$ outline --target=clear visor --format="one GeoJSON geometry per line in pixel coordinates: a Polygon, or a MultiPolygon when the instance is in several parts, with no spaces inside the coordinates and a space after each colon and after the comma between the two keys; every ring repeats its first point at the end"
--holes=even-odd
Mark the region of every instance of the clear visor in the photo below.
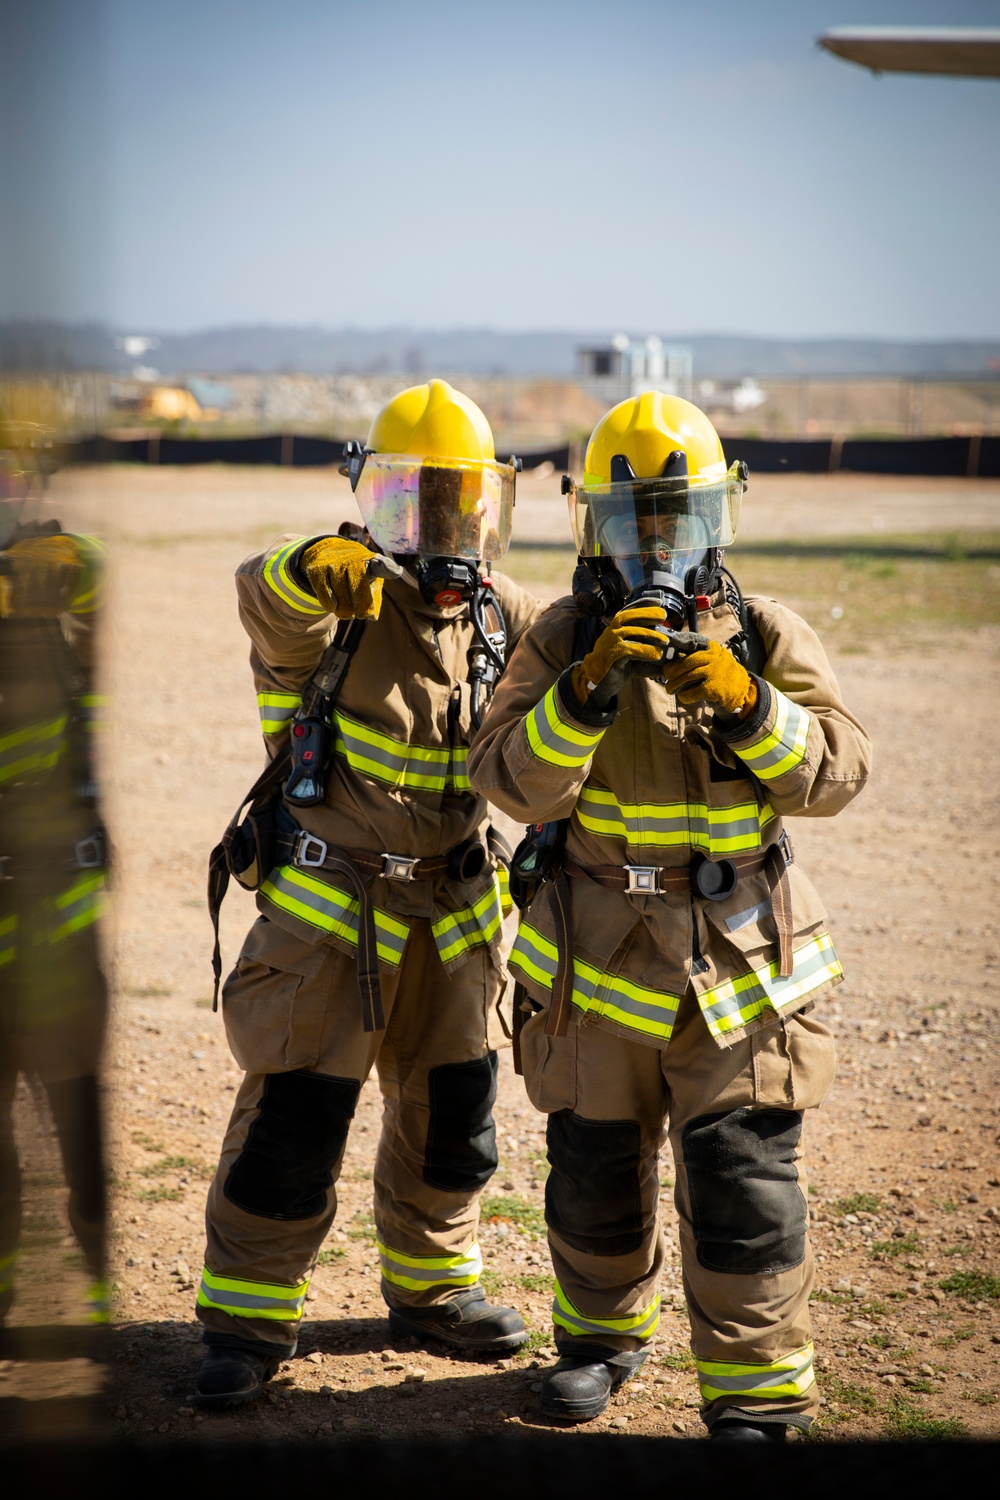
{"type": "Polygon", "coordinates": [[[574,487],[569,494],[570,519],[578,552],[584,558],[611,557],[626,577],[640,579],[651,562],[675,572],[693,559],[700,560],[711,549],[728,547],[735,539],[744,484],[735,463],[720,480],[706,483],[684,477],[645,479],[598,486],[574,487]]]}
{"type": "Polygon", "coordinates": [[[381,549],[391,555],[451,556],[476,561],[492,561],[504,556],[509,546],[515,490],[515,468],[492,461],[435,461],[397,455],[368,454],[354,492],[367,529],[381,549]]]}

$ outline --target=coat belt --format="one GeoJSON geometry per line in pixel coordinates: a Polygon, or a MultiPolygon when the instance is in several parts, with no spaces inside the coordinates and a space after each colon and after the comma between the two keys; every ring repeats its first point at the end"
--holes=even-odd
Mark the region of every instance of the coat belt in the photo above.
{"type": "Polygon", "coordinates": [[[606,888],[634,894],[656,895],[673,891],[688,892],[704,899],[724,899],[734,893],[740,878],[763,869],[768,874],[779,953],[779,978],[792,975],[792,942],[794,927],[790,885],[786,871],[794,856],[788,835],[784,831],[778,841],[759,852],[714,862],[701,856],[684,868],[606,865],[584,866],[565,858],[550,891],[549,902],[554,924],[558,959],[546,1029],[547,1036],[564,1036],[568,1029],[572,1002],[573,976],[572,946],[573,932],[571,885],[567,878],[588,879],[606,888]]]}

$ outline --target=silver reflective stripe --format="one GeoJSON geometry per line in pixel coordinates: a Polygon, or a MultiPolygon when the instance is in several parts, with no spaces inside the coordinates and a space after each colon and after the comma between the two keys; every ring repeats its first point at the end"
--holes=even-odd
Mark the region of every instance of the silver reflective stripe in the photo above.
{"type": "MultiPolygon", "coordinates": [[[[656,1028],[672,1028],[677,1012],[677,999],[663,992],[650,991],[622,977],[600,972],[574,957],[573,1003],[585,1012],[595,1008],[628,1026],[630,1020],[655,1023],[656,1028]],[[644,992],[652,996],[648,1002],[641,997],[644,992]]],[[[541,946],[534,931],[522,920],[508,961],[509,965],[550,988],[557,970],[557,957],[553,945],[541,946]]],[[[641,1025],[637,1029],[645,1032],[648,1028],[641,1025]]]]}
{"type": "Polygon", "coordinates": [[[811,1355],[799,1366],[790,1369],[779,1366],[765,1366],[753,1372],[736,1375],[715,1375],[699,1368],[700,1383],[718,1390],[742,1393],[760,1392],[765,1393],[768,1389],[797,1383],[807,1374],[811,1372],[812,1360],[811,1355]]]}
{"type": "Polygon", "coordinates": [[[818,939],[811,940],[793,956],[793,974],[785,977],[771,977],[769,972],[771,965],[744,978],[726,982],[738,986],[734,992],[721,997],[709,1004],[702,1004],[702,1014],[710,1024],[763,1002],[778,1010],[788,1002],[787,995],[793,1000],[800,997],[803,983],[836,962],[836,955],[829,937],[824,934],[818,939]]]}
{"type": "MultiPolygon", "coordinates": [[[[261,895],[283,910],[314,926],[333,933],[356,945],[359,926],[359,906],[356,899],[292,866],[287,865],[275,869],[261,888],[261,895]]],[[[378,954],[389,963],[399,964],[409,933],[409,926],[375,907],[374,917],[378,954]]]]}
{"type": "Polygon", "coordinates": [[[725,919],[728,930],[734,932],[761,921],[770,914],[772,909],[770,899],[766,899],[752,907],[743,910],[725,919]]]}
{"type": "Polygon", "coordinates": [[[208,1301],[213,1305],[255,1310],[260,1309],[300,1310],[304,1305],[306,1295],[304,1290],[300,1296],[277,1298],[237,1292],[208,1285],[203,1278],[202,1290],[208,1301]]]}

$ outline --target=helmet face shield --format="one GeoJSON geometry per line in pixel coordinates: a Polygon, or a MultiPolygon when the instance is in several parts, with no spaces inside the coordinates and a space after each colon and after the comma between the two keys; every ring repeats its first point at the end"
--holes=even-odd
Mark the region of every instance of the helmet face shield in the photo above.
{"type": "Polygon", "coordinates": [[[609,484],[574,487],[569,494],[570,517],[578,553],[585,558],[611,557],[632,590],[654,571],[668,571],[683,577],[689,568],[704,562],[712,550],[726,547],[734,542],[744,484],[735,463],[728,472],[710,482],[689,477],[637,479],[609,484]]]}
{"type": "Polygon", "coordinates": [[[505,555],[510,539],[515,490],[515,467],[488,460],[441,460],[368,453],[356,483],[355,496],[368,531],[377,544],[389,555],[449,556],[475,561],[493,561],[505,555]]]}

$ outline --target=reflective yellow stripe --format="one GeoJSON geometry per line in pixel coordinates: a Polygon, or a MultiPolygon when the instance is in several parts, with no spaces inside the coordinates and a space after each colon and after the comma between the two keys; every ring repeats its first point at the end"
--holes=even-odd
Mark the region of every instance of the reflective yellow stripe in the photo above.
{"type": "Polygon", "coordinates": [[[105,712],[111,700],[107,695],[89,693],[81,695],[79,703],[84,715],[85,727],[89,733],[94,734],[103,730],[106,723],[105,712]]]}
{"type": "Polygon", "coordinates": [[[502,917],[506,918],[514,908],[510,893],[508,869],[503,865],[499,865],[496,872],[496,876],[498,884],[500,904],[502,917]]]}
{"type": "Polygon", "coordinates": [[[66,713],[49,720],[38,722],[0,737],[0,784],[51,769],[57,762],[65,747],[66,713]]]}
{"type": "Polygon", "coordinates": [[[284,729],[301,702],[301,695],[284,692],[261,692],[256,695],[262,733],[267,734],[276,733],[284,729]]]}
{"type": "Polygon", "coordinates": [[[575,768],[582,766],[590,759],[603,736],[605,730],[589,731],[571,723],[564,717],[558,695],[558,685],[554,684],[539,703],[532,709],[525,719],[525,729],[530,750],[535,757],[545,763],[558,767],[575,768]]]}
{"type": "Polygon", "coordinates": [[[455,1288],[476,1285],[482,1272],[482,1260],[478,1244],[474,1243],[467,1250],[456,1255],[446,1256],[416,1257],[388,1247],[381,1239],[377,1239],[382,1277],[388,1283],[410,1291],[425,1291],[435,1286],[455,1288]]]}
{"type": "Polygon", "coordinates": [[[715,857],[761,849],[763,832],[777,815],[769,805],[759,806],[756,800],[744,801],[729,807],[713,808],[704,803],[620,803],[612,791],[587,784],[582,789],[574,814],[584,829],[601,837],[619,839],[631,847],[685,848],[706,852],[715,857]]]}
{"type": "Polygon", "coordinates": [[[699,995],[699,1006],[713,1036],[723,1036],[753,1022],[768,1008],[779,1013],[821,986],[844,976],[829,934],[821,933],[793,952],[793,974],[785,978],[778,977],[778,960],[774,961],[748,974],[716,986],[699,995]]]}
{"type": "Polygon", "coordinates": [[[442,963],[447,964],[464,952],[470,951],[473,947],[490,943],[499,931],[502,921],[499,884],[495,882],[474,904],[443,916],[432,924],[432,931],[442,963]]]}
{"type": "Polygon", "coordinates": [[[104,911],[105,899],[106,877],[102,871],[97,873],[82,875],[62,894],[52,901],[56,921],[49,933],[48,942],[55,944],[99,920],[104,911]]]}
{"type": "MultiPolygon", "coordinates": [[[[17,940],[18,918],[15,914],[0,919],[0,967],[4,967],[15,960],[17,953],[17,940]]],[[[0,1258],[0,1269],[4,1263],[0,1258]]]]}
{"type": "Polygon", "coordinates": [[[736,1396],[761,1398],[778,1401],[801,1396],[814,1385],[813,1344],[809,1344],[772,1363],[725,1362],[696,1359],[701,1395],[706,1402],[736,1396]]]}
{"type": "Polygon", "coordinates": [[[216,1275],[205,1266],[196,1301],[199,1306],[212,1307],[237,1317],[259,1318],[284,1321],[299,1321],[309,1284],[309,1279],[292,1286],[253,1281],[216,1275]]]}
{"type": "Polygon", "coordinates": [[[428,747],[412,744],[371,727],[338,710],[335,715],[338,734],[335,751],[346,759],[352,770],[389,785],[423,790],[464,792],[470,790],[467,768],[468,747],[428,747]]]}
{"type": "Polygon", "coordinates": [[[651,1339],[656,1332],[660,1316],[660,1297],[658,1292],[649,1304],[637,1313],[617,1318],[602,1318],[584,1315],[570,1300],[556,1280],[552,1313],[554,1323],[572,1335],[584,1337],[609,1333],[628,1334],[643,1340],[651,1339]]]}
{"type": "Polygon", "coordinates": [[[70,604],[70,612],[74,615],[81,615],[93,612],[100,604],[103,581],[102,577],[106,552],[104,544],[91,536],[74,536],[74,540],[83,565],[80,581],[70,604]]]}
{"type": "MultiPolygon", "coordinates": [[[[260,894],[276,906],[315,928],[331,933],[356,947],[358,942],[359,902],[336,887],[291,865],[285,865],[275,870],[261,888],[260,894]]],[[[374,913],[377,952],[380,959],[394,967],[399,965],[410,930],[408,925],[376,907],[374,913]]]]}
{"type": "Polygon", "coordinates": [[[764,737],[745,749],[736,744],[730,746],[759,780],[770,781],[795,769],[804,760],[812,719],[808,712],[772,687],[771,691],[776,703],[775,726],[764,737]]]}
{"type": "Polygon", "coordinates": [[[7,1293],[12,1290],[14,1283],[14,1275],[19,1254],[15,1251],[5,1256],[0,1256],[0,1294],[7,1293]]]}
{"type": "Polygon", "coordinates": [[[107,1324],[110,1320],[110,1291],[106,1282],[100,1281],[91,1284],[86,1293],[86,1320],[93,1324],[107,1324]]]}
{"type": "MultiPolygon", "coordinates": [[[[672,1033],[680,997],[636,984],[618,975],[603,973],[574,954],[572,1002],[584,1013],[601,1016],[653,1038],[667,1041],[672,1033]]],[[[550,991],[556,972],[558,955],[556,946],[522,918],[508,962],[510,968],[550,991]]]]}
{"type": "Polygon", "coordinates": [[[298,613],[310,616],[321,616],[328,613],[312,593],[306,592],[292,576],[288,566],[290,558],[302,546],[305,539],[298,539],[277,549],[264,565],[263,573],[264,581],[283,603],[298,613]]]}

